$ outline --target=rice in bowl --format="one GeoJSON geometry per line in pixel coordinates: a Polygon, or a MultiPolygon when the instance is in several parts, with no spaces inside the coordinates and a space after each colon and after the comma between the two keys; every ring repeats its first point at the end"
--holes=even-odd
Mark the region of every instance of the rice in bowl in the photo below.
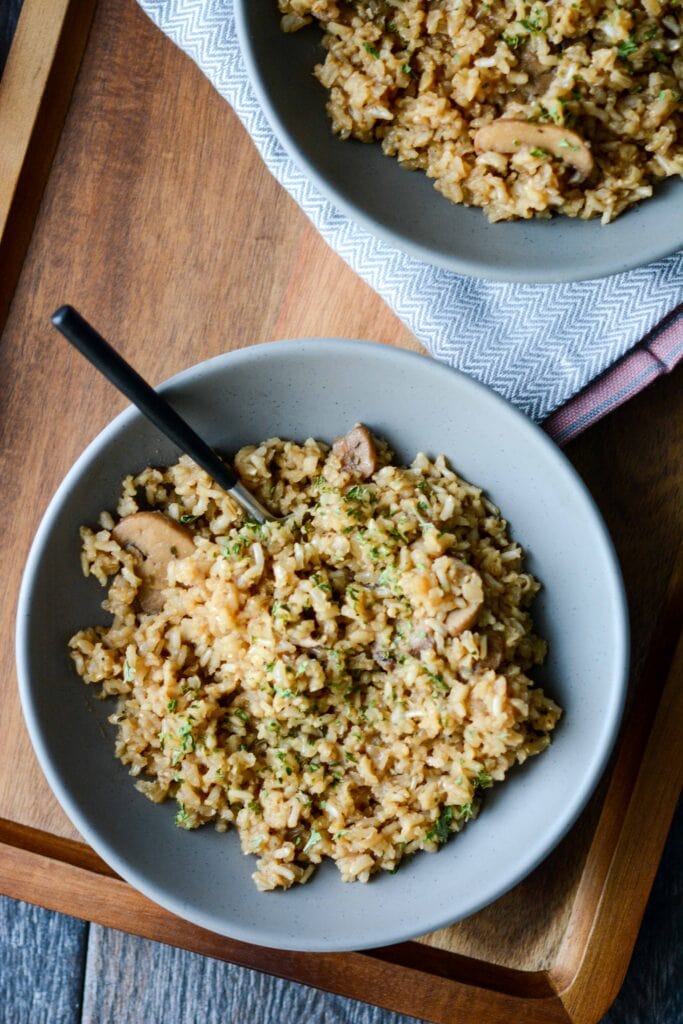
{"type": "Polygon", "coordinates": [[[326,58],[314,72],[329,94],[327,108],[335,134],[365,142],[380,141],[384,152],[408,168],[424,170],[441,193],[452,202],[482,207],[491,221],[550,216],[553,212],[607,223],[629,206],[651,196],[658,180],[683,173],[683,53],[683,13],[677,0],[557,0],[553,3],[506,0],[494,4],[463,0],[278,0],[284,31],[293,32],[316,20],[322,28],[326,58]]]}
{"type": "Polygon", "coordinates": [[[481,791],[504,779],[509,769],[546,748],[561,711],[526,674],[545,657],[545,643],[533,634],[529,607],[540,586],[523,568],[523,551],[509,538],[506,522],[479,489],[460,479],[441,455],[434,461],[419,453],[410,467],[397,467],[387,446],[355,427],[356,446],[272,440],[240,450],[234,462],[244,483],[282,519],[261,525],[245,521],[243,511],[186,457],[166,469],[149,468],[125,479],[116,517],[103,512],[98,532],[82,527],[84,571],[109,589],[103,607],[112,615],[111,626],[83,629],[69,642],[76,669],[86,683],[101,684],[101,695],[118,697],[116,755],[139,780],[136,786],[153,801],[177,800],[176,824],[189,830],[211,821],[221,832],[236,825],[244,852],[258,856],[254,881],[264,891],[307,881],[324,856],[334,859],[345,881],[365,881],[378,870],[396,871],[406,854],[436,850],[478,813],[481,791]],[[131,527],[153,519],[170,537],[162,578],[150,576],[151,546],[131,539],[131,527]]]}

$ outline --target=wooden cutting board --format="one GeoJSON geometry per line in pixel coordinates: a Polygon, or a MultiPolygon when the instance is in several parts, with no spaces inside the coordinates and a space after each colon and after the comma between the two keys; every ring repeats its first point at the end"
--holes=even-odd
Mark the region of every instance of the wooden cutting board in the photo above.
{"type": "Polygon", "coordinates": [[[360,337],[422,351],[421,344],[324,243],[301,212],[270,176],[236,118],[190,61],[169,43],[129,0],[27,0],[0,92],[0,338],[2,469],[0,556],[5,597],[0,624],[3,710],[0,716],[0,892],[126,930],[307,982],[434,1021],[569,1021],[590,1024],[600,1019],[622,982],[681,783],[681,653],[674,657],[681,621],[683,571],[675,574],[667,603],[661,604],[681,537],[681,377],[664,379],[571,445],[569,455],[603,510],[623,564],[632,615],[635,668],[631,704],[617,758],[588,809],[563,843],[534,874],[501,900],[466,921],[412,943],[368,953],[325,956],[283,953],[229,941],[188,925],[150,903],[117,878],[81,840],[56,803],[36,763],[21,718],[13,666],[13,618],[19,579],[34,531],[50,496],[83,446],[123,407],[123,401],[64,346],[49,327],[49,314],[65,300],[77,304],[153,383],[214,354],[269,339],[311,335],[360,337]],[[660,635],[649,658],[644,658],[657,619],[660,635]]]}

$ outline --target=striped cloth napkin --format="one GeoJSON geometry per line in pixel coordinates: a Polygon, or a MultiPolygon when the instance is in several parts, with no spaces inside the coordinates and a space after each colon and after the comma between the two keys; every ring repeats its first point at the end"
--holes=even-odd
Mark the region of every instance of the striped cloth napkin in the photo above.
{"type": "Polygon", "coordinates": [[[368,234],[325,199],[287,155],[270,128],[251,87],[236,39],[233,0],[138,0],[145,12],[200,68],[236,112],[272,173],[303,209],[332,248],[377,291],[433,355],[492,387],[537,421],[544,421],[547,430],[561,445],[674,366],[683,355],[683,251],[637,270],[595,281],[545,285],[508,284],[465,277],[423,263],[368,234]]]}

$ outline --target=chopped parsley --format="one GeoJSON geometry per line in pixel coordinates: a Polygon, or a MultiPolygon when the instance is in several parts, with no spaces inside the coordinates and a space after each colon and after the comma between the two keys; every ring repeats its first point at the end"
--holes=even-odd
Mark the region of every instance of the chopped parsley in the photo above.
{"type": "Polygon", "coordinates": [[[380,51],[376,47],[366,41],[363,45],[364,49],[372,56],[375,58],[380,58],[380,51]]]}
{"type": "Polygon", "coordinates": [[[524,42],[524,37],[517,34],[507,34],[503,33],[501,37],[504,43],[512,50],[516,50],[524,42]]]}
{"type": "Polygon", "coordinates": [[[540,33],[547,27],[541,19],[540,14],[536,14],[532,17],[518,20],[518,24],[522,25],[529,33],[540,33]]]}
{"type": "Polygon", "coordinates": [[[193,750],[195,746],[194,738],[192,735],[192,726],[188,721],[178,729],[177,734],[178,737],[181,741],[181,746],[183,751],[193,750]]]}
{"type": "Polygon", "coordinates": [[[320,833],[315,830],[311,830],[309,838],[304,847],[302,852],[306,853],[316,845],[321,839],[320,833]]]}
{"type": "Polygon", "coordinates": [[[225,546],[222,553],[224,557],[238,556],[245,546],[245,542],[242,538],[225,546]]]}
{"type": "Polygon", "coordinates": [[[332,594],[332,589],[329,583],[322,579],[318,573],[314,573],[311,577],[311,579],[314,584],[316,588],[328,594],[332,594]]]}
{"type": "Polygon", "coordinates": [[[471,803],[466,803],[460,807],[458,814],[458,820],[463,820],[466,822],[470,820],[473,815],[473,811],[471,803]]]}
{"type": "Polygon", "coordinates": [[[187,827],[186,824],[189,818],[189,815],[183,803],[179,803],[179,809],[175,816],[175,822],[178,826],[183,827],[187,827]]]}
{"type": "Polygon", "coordinates": [[[361,485],[354,485],[345,492],[344,499],[351,502],[361,502],[368,501],[372,504],[376,504],[377,500],[376,495],[370,490],[368,488],[361,485]]]}
{"type": "Polygon", "coordinates": [[[448,838],[450,833],[450,826],[454,816],[454,810],[452,806],[444,806],[435,822],[433,827],[426,835],[427,841],[435,841],[444,844],[448,838]]]}
{"type": "Polygon", "coordinates": [[[409,543],[408,537],[396,528],[393,528],[388,530],[389,535],[395,539],[399,540],[406,544],[409,543]]]}
{"type": "Polygon", "coordinates": [[[444,692],[449,692],[449,686],[444,680],[442,675],[433,672],[425,667],[425,671],[433,683],[435,687],[444,692]]]}
{"type": "Polygon", "coordinates": [[[617,53],[620,58],[626,59],[638,49],[638,44],[633,36],[629,36],[626,40],[622,40],[617,47],[617,53]]]}

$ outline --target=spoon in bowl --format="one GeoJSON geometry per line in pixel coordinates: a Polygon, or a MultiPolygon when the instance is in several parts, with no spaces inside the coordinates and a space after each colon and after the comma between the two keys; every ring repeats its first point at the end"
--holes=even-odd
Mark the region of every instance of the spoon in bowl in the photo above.
{"type": "Polygon", "coordinates": [[[250,518],[260,523],[276,518],[245,488],[234,472],[220,457],[189,425],[123,358],[71,305],[63,305],[51,316],[51,322],[78,351],[83,355],[163,433],[198,465],[245,510],[250,518]]]}

